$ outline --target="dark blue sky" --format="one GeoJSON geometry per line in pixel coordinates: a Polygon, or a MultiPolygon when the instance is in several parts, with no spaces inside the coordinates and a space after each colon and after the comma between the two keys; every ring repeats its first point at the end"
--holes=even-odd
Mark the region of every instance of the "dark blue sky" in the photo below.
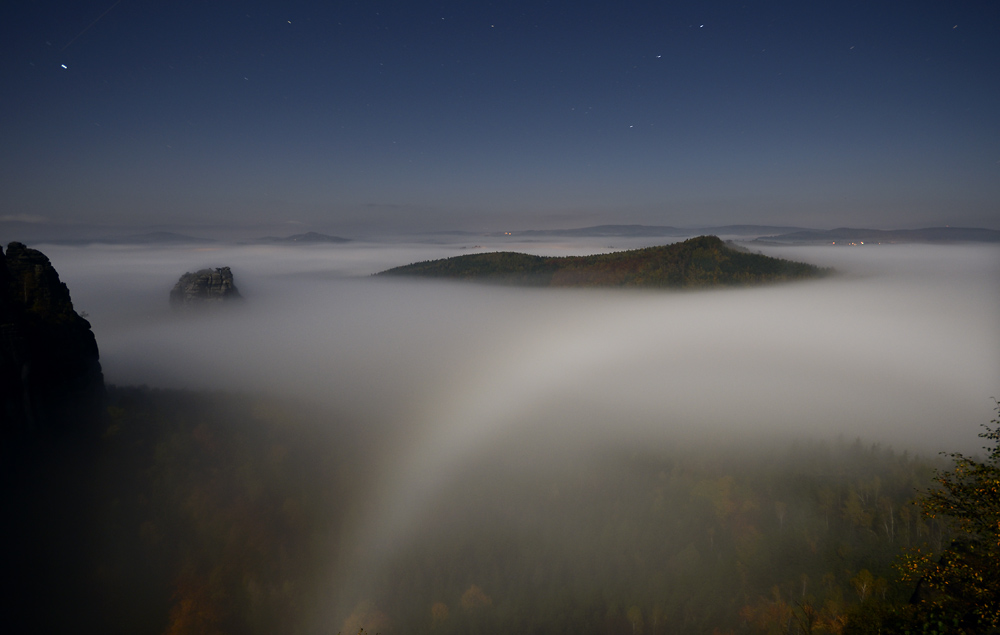
{"type": "Polygon", "coordinates": [[[281,224],[345,232],[362,229],[518,229],[612,223],[695,225],[762,222],[813,226],[913,227],[946,224],[1000,228],[1000,2],[429,2],[174,2],[143,0],[57,2],[9,0],[0,11],[3,87],[0,97],[0,217],[111,224],[281,224]]]}

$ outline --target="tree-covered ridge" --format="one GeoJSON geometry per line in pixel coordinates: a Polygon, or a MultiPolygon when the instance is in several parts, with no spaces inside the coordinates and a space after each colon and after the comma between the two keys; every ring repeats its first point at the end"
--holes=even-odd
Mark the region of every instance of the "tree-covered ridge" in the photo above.
{"type": "Polygon", "coordinates": [[[700,236],[676,244],[587,256],[546,257],[510,252],[498,252],[466,255],[411,264],[383,271],[379,275],[431,277],[536,286],[581,287],[641,287],[680,288],[747,285],[821,277],[830,271],[816,266],[747,252],[729,246],[716,236],[700,236]]]}

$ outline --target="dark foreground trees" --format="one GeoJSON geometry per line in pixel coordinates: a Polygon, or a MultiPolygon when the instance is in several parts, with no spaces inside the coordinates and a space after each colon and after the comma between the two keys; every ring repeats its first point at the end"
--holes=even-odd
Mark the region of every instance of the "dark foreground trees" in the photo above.
{"type": "Polygon", "coordinates": [[[952,470],[938,473],[935,479],[939,486],[925,495],[921,501],[922,513],[929,518],[942,518],[948,521],[955,534],[951,545],[936,558],[925,552],[914,552],[907,560],[903,570],[918,583],[913,599],[915,621],[936,625],[938,632],[990,632],[1000,629],[1000,421],[995,419],[979,436],[987,440],[985,460],[979,461],[959,453],[950,455],[954,462],[952,470]]]}
{"type": "Polygon", "coordinates": [[[413,517],[394,552],[379,561],[349,568],[344,536],[376,490],[380,471],[372,469],[386,429],[264,398],[111,387],[109,425],[94,446],[62,448],[39,459],[8,495],[11,522],[21,517],[23,541],[11,544],[26,553],[7,577],[18,587],[0,602],[16,632],[243,633],[359,633],[449,635],[463,633],[561,633],[607,635],[691,633],[848,635],[852,633],[989,633],[997,630],[1000,452],[995,426],[982,435],[990,442],[986,458],[927,459],[856,441],[738,444],[622,444],[553,452],[536,464],[521,460],[525,447],[540,447],[547,439],[527,432],[491,448],[487,458],[460,469],[413,517]],[[894,574],[893,561],[909,550],[905,580],[894,574]],[[937,484],[920,505],[910,504],[915,492],[930,489],[937,484]]]}
{"type": "Polygon", "coordinates": [[[921,516],[928,522],[941,523],[946,529],[949,540],[937,549],[928,545],[904,551],[899,560],[899,587],[912,590],[908,601],[874,602],[861,606],[850,615],[843,631],[844,635],[867,633],[925,633],[967,635],[1000,633],[1000,421],[994,419],[979,436],[989,442],[983,448],[987,455],[981,460],[958,453],[949,454],[953,464],[950,470],[936,470],[933,480],[935,485],[915,501],[921,516]]]}

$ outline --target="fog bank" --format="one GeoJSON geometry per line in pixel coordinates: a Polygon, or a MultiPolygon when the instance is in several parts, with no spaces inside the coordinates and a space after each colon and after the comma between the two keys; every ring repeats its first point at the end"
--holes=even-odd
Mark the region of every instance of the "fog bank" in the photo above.
{"type": "MultiPolygon", "coordinates": [[[[76,308],[87,313],[99,341],[106,377],[113,383],[237,390],[266,390],[329,403],[368,418],[432,427],[449,418],[465,418],[464,428],[485,430],[546,411],[545,420],[570,420],[599,434],[746,430],[871,436],[900,445],[962,446],[989,413],[1000,375],[999,251],[988,247],[927,246],[771,248],[767,254],[837,267],[840,275],[820,282],[748,289],[692,292],[521,289],[411,280],[385,282],[367,274],[402,263],[464,253],[450,245],[132,249],[122,248],[43,246],[71,291],[76,308]],[[236,310],[177,316],[167,305],[167,292],[182,272],[220,265],[231,265],[246,302],[236,310]]],[[[533,245],[535,253],[562,252],[551,245],[533,245]]],[[[577,253],[605,250],[600,246],[579,245],[577,253]]]]}
{"type": "MultiPolygon", "coordinates": [[[[435,498],[473,465],[500,462],[511,475],[577,460],[590,452],[666,443],[731,444],[774,439],[852,437],[925,452],[978,450],[979,425],[990,420],[1000,381],[1000,249],[980,246],[776,247],[761,250],[770,255],[836,267],[838,275],[819,281],[755,288],[682,292],[517,288],[434,281],[371,278],[370,273],[401,264],[469,252],[456,244],[356,244],[330,247],[259,246],[146,248],[41,246],[69,286],[77,310],[87,312],[99,342],[106,378],[112,383],[270,393],[325,407],[369,431],[373,480],[363,510],[345,532],[338,620],[427,512],[435,498]],[[225,310],[177,313],[168,308],[168,290],[183,272],[224,265],[231,267],[246,302],[225,310]]],[[[609,246],[582,242],[521,244],[517,250],[543,254],[595,253],[609,246]]]]}

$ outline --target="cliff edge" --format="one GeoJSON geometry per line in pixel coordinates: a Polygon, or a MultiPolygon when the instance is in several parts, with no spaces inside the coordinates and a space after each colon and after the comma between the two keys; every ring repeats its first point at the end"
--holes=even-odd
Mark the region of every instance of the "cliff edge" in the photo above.
{"type": "Polygon", "coordinates": [[[74,311],[69,291],[45,255],[18,242],[10,242],[5,253],[0,247],[0,412],[4,437],[9,438],[30,432],[55,432],[87,429],[103,414],[105,390],[97,343],[89,322],[74,311]]]}

